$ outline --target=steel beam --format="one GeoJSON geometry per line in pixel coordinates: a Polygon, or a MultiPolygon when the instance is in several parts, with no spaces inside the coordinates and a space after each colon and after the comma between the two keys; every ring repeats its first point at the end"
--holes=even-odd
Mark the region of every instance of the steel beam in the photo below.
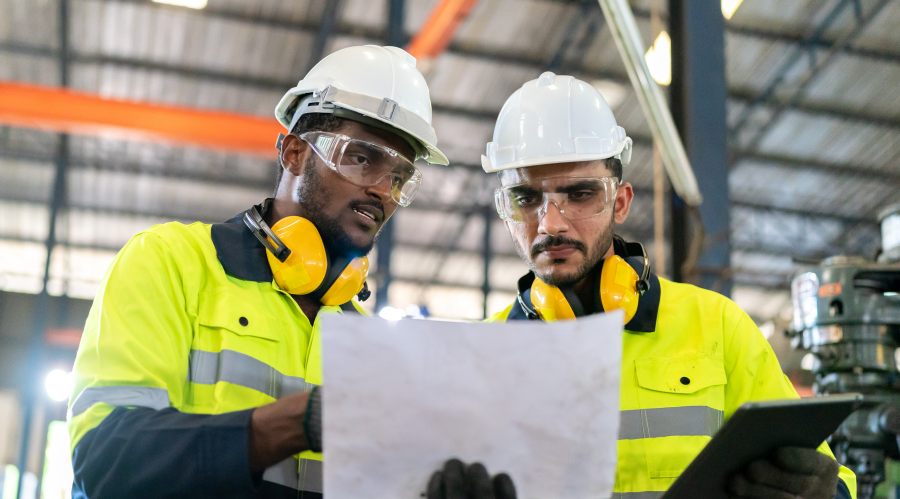
{"type": "MultiPolygon", "coordinates": [[[[171,178],[171,179],[218,183],[224,186],[256,188],[264,194],[271,189],[271,180],[251,177],[230,176],[212,177],[204,174],[188,171],[167,171],[147,170],[138,163],[106,163],[102,161],[73,157],[70,161],[70,168],[74,170],[86,169],[171,178]]],[[[753,200],[737,198],[732,200],[731,206],[741,208],[775,214],[783,214],[825,220],[832,220],[847,224],[859,224],[870,227],[877,227],[877,221],[863,217],[797,208],[766,205],[753,200]]],[[[452,213],[468,214],[478,212],[481,208],[476,205],[452,205],[425,204],[420,201],[415,202],[409,209],[427,211],[432,209],[452,213]]],[[[53,157],[10,151],[0,151],[0,159],[4,158],[40,162],[53,162],[53,157]]],[[[648,198],[652,196],[652,189],[648,186],[635,185],[633,190],[641,198],[648,198]]],[[[462,163],[453,163],[448,167],[481,171],[481,166],[462,163]]],[[[174,218],[185,220],[190,218],[191,214],[175,214],[174,218]]],[[[11,199],[32,202],[44,202],[40,199],[11,199]]],[[[165,216],[165,214],[157,214],[147,213],[146,216],[165,216]]]]}
{"type": "Polygon", "coordinates": [[[0,122],[69,133],[90,133],[100,131],[109,131],[116,134],[161,141],[196,144],[224,150],[239,151],[269,156],[274,148],[274,139],[281,129],[275,120],[249,115],[103,98],[97,95],[58,88],[0,82],[0,122]]]}
{"type": "MultiPolygon", "coordinates": [[[[393,277],[391,269],[391,263],[393,251],[395,234],[395,224],[387,223],[382,228],[376,241],[377,257],[376,273],[378,286],[374,300],[374,307],[376,311],[389,304],[389,291],[393,277]]],[[[388,24],[386,41],[388,45],[397,46],[405,46],[406,40],[404,33],[405,11],[406,4],[404,0],[389,0],[388,7],[388,24]]]]}
{"type": "MultiPolygon", "coordinates": [[[[255,87],[279,92],[293,85],[292,81],[261,77],[254,77],[215,70],[207,70],[166,63],[133,60],[119,56],[77,55],[71,58],[74,62],[100,65],[109,64],[140,70],[168,72],[193,78],[206,79],[237,85],[255,87]]],[[[869,166],[829,164],[817,160],[784,155],[774,155],[756,152],[743,148],[732,151],[736,160],[745,159],[779,164],[790,168],[832,172],[841,174],[849,172],[879,181],[896,182],[900,174],[869,166]]],[[[840,119],[896,129],[900,127],[900,121],[896,117],[876,115],[871,113],[861,113],[852,109],[830,105],[811,103],[804,103],[815,109],[815,113],[840,119]]],[[[435,114],[444,114],[476,120],[495,120],[496,112],[492,110],[469,108],[439,103],[434,103],[433,108],[435,114]]],[[[751,102],[755,92],[745,88],[731,90],[731,99],[746,103],[751,102]]],[[[652,143],[650,137],[636,134],[632,134],[636,145],[649,147],[652,143]]],[[[45,55],[50,56],[57,54],[53,49],[47,49],[45,55]]],[[[8,46],[0,41],[0,50],[8,46]]],[[[17,51],[24,48],[20,46],[14,46],[17,51]]]]}
{"type": "MultiPolygon", "coordinates": [[[[27,474],[33,424],[37,407],[43,404],[43,400],[38,395],[40,388],[41,372],[44,366],[43,337],[49,322],[48,313],[50,299],[48,286],[50,277],[52,259],[57,242],[57,229],[60,212],[66,209],[67,180],[69,152],[69,136],[62,133],[58,144],[48,219],[48,231],[45,241],[45,258],[41,290],[37,297],[32,321],[33,329],[28,341],[27,358],[21,384],[22,390],[22,416],[20,445],[17,462],[19,473],[16,494],[17,499],[22,499],[24,492],[24,479],[27,474]]],[[[69,51],[69,0],[58,0],[57,19],[58,24],[59,50],[57,54],[61,88],[69,87],[70,70],[69,51]]],[[[43,441],[48,421],[44,421],[44,430],[39,438],[43,441]]],[[[40,497],[40,480],[38,480],[35,496],[40,497]]],[[[38,458],[42,465],[43,458],[38,458]]],[[[43,466],[38,466],[39,473],[43,466]]]]}
{"type": "Polygon", "coordinates": [[[744,86],[731,86],[729,90],[729,100],[749,106],[763,106],[777,109],[781,105],[790,110],[813,116],[831,118],[844,121],[894,130],[900,130],[900,119],[895,114],[866,112],[861,111],[856,107],[806,99],[798,99],[799,105],[795,105],[786,98],[773,95],[764,103],[757,103],[756,100],[762,91],[744,86]]]}
{"type": "MultiPolygon", "coordinates": [[[[218,7],[209,6],[197,15],[200,15],[232,21],[294,31],[298,30],[310,33],[317,33],[320,25],[314,20],[296,21],[269,15],[249,15],[231,11],[218,7]]],[[[530,66],[538,73],[547,63],[542,58],[520,53],[499,53],[486,47],[452,42],[446,51],[454,55],[485,59],[494,62],[530,66]]],[[[365,26],[341,24],[334,28],[334,35],[358,37],[374,40],[385,39],[384,30],[365,26]]],[[[626,74],[620,70],[607,69],[597,70],[589,70],[582,66],[572,68],[572,72],[588,79],[606,79],[626,85],[630,85],[626,74]]],[[[805,102],[795,102],[791,107],[806,112],[815,114],[820,111],[813,106],[808,109],[805,102]]],[[[147,0],[112,0],[116,2],[148,5],[147,0]]],[[[649,17],[649,10],[635,9],[636,17],[649,17]]],[[[158,4],[152,4],[154,8],[165,9],[177,9],[179,8],[158,4]]],[[[858,112],[845,119],[865,119],[858,112]]],[[[741,96],[735,94],[734,99],[739,102],[747,101],[741,96]]],[[[14,49],[14,45],[0,43],[0,48],[5,47],[14,49]]],[[[33,47],[23,47],[18,43],[20,49],[33,51],[33,47]]],[[[826,40],[820,37],[815,40],[826,40]]],[[[76,58],[72,62],[79,62],[76,58]]]]}
{"type": "MultiPolygon", "coordinates": [[[[810,47],[816,50],[827,50],[836,44],[837,38],[823,34],[815,40],[809,40],[801,33],[790,32],[778,30],[767,27],[739,24],[731,21],[726,24],[726,30],[729,35],[734,35],[760,39],[772,42],[810,47]]],[[[855,57],[873,60],[880,63],[895,64],[900,64],[900,51],[892,50],[888,47],[882,47],[877,49],[860,47],[849,45],[843,49],[845,54],[855,57]]]]}
{"type": "Polygon", "coordinates": [[[819,160],[812,158],[803,158],[777,153],[755,152],[746,149],[739,148],[731,150],[731,154],[739,159],[730,166],[730,171],[736,169],[742,161],[750,161],[765,164],[775,165],[780,168],[826,174],[831,176],[851,178],[855,180],[863,180],[900,185],[900,169],[882,169],[864,165],[849,165],[819,160]]]}
{"type": "Polygon", "coordinates": [[[327,44],[334,30],[341,2],[341,0],[328,0],[325,4],[321,20],[309,56],[309,60],[307,64],[307,72],[324,57],[327,44]]]}
{"type": "Polygon", "coordinates": [[[732,285],[730,273],[731,233],[727,158],[726,87],[724,53],[724,22],[718,2],[694,2],[687,0],[669,0],[669,30],[672,41],[672,82],[670,89],[673,117],[679,130],[704,200],[698,209],[705,236],[702,247],[696,248],[697,241],[690,240],[697,220],[688,216],[689,207],[673,193],[672,211],[673,277],[679,281],[689,281],[730,296],[732,285]]]}

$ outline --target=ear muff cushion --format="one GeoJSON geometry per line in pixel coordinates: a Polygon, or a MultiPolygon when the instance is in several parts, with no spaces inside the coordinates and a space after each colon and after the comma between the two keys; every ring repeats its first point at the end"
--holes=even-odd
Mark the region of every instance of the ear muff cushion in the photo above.
{"type": "Polygon", "coordinates": [[[532,304],[540,317],[545,321],[550,322],[558,320],[568,320],[575,319],[576,315],[567,300],[563,292],[558,288],[545,283],[539,279],[535,279],[531,287],[531,298],[532,304]]]}
{"type": "Polygon", "coordinates": [[[267,257],[276,283],[285,291],[291,294],[301,295],[310,293],[319,287],[326,274],[328,261],[324,245],[320,235],[314,224],[307,219],[297,216],[290,216],[282,219],[272,226],[272,230],[275,234],[292,251],[284,262],[279,261],[272,253],[267,251],[267,257]]]}
{"type": "Polygon", "coordinates": [[[604,262],[600,280],[600,293],[601,303],[605,311],[620,309],[625,313],[624,323],[627,324],[634,316],[637,310],[640,295],[637,291],[638,274],[624,259],[617,255],[609,256],[604,262]]]}
{"type": "Polygon", "coordinates": [[[334,282],[326,293],[322,296],[321,303],[328,306],[334,306],[341,305],[348,302],[361,290],[366,279],[369,267],[368,257],[362,256],[351,261],[334,282]]]}

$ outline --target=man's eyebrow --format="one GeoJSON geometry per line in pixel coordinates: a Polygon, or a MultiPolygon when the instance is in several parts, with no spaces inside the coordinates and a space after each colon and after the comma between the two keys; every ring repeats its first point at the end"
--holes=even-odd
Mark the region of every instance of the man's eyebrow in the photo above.
{"type": "Polygon", "coordinates": [[[560,186],[554,188],[553,192],[564,193],[569,193],[581,190],[595,190],[600,186],[600,181],[585,179],[573,183],[560,186]]]}
{"type": "Polygon", "coordinates": [[[529,185],[518,185],[510,188],[510,192],[517,194],[529,194],[539,192],[540,189],[529,185]]]}

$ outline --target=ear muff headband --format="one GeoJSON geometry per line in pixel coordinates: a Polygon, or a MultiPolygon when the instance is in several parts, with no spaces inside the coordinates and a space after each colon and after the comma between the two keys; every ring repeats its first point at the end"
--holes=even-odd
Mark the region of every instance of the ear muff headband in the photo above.
{"type": "Polygon", "coordinates": [[[243,219],[245,224],[253,234],[267,249],[266,255],[275,281],[281,289],[293,295],[313,295],[318,297],[320,302],[325,305],[340,305],[348,302],[356,295],[363,291],[368,270],[368,259],[364,257],[356,258],[345,264],[340,272],[336,272],[337,268],[329,268],[330,263],[324,243],[315,225],[303,217],[291,216],[281,219],[270,228],[263,219],[257,208],[253,207],[245,212],[243,219]]]}

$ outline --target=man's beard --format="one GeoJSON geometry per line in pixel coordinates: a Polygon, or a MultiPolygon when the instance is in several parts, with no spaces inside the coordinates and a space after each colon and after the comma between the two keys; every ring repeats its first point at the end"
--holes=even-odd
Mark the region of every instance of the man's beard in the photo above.
{"type": "Polygon", "coordinates": [[[548,236],[530,248],[530,255],[526,255],[523,249],[517,243],[516,248],[521,257],[525,260],[533,273],[544,282],[555,287],[570,287],[588,277],[602,259],[612,243],[614,234],[614,224],[612,220],[606,230],[601,233],[597,239],[597,243],[591,252],[587,254],[587,247],[582,243],[563,236],[548,236]],[[568,243],[586,255],[582,263],[572,274],[564,275],[542,274],[535,265],[534,260],[540,252],[549,247],[568,243]]]}
{"type": "Polygon", "coordinates": [[[375,239],[365,245],[360,246],[350,238],[338,220],[329,216],[324,213],[325,199],[323,178],[319,172],[314,155],[310,156],[304,169],[303,179],[297,189],[297,198],[300,202],[304,217],[311,221],[318,230],[328,253],[334,257],[346,256],[352,258],[368,254],[374,246],[375,239]]]}

